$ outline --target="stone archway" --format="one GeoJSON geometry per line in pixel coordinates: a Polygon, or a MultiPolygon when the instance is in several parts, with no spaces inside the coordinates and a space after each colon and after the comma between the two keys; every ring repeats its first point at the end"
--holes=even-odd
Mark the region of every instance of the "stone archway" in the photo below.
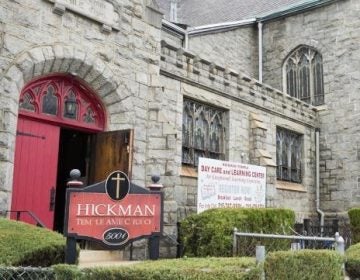
{"type": "MultiPolygon", "coordinates": [[[[1,133],[0,148],[0,210],[9,210],[12,191],[15,143],[18,109],[18,105],[21,89],[33,78],[55,73],[70,73],[82,80],[94,91],[102,102],[106,111],[116,104],[117,107],[126,96],[122,96],[124,93],[120,91],[118,82],[115,81],[114,74],[109,67],[99,58],[73,46],[56,45],[52,46],[40,46],[24,52],[15,59],[9,68],[5,70],[0,78],[0,127],[1,133]]],[[[126,98],[127,108],[131,107],[132,98],[126,98]]],[[[111,114],[108,114],[108,120],[111,114]]]]}

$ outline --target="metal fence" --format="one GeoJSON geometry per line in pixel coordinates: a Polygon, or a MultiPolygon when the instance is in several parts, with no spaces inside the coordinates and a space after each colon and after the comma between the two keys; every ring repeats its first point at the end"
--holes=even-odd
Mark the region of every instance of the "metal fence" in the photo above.
{"type": "Polygon", "coordinates": [[[265,246],[267,252],[282,250],[316,249],[327,249],[336,250],[340,253],[344,255],[345,247],[344,239],[337,233],[332,237],[305,236],[299,235],[283,235],[273,234],[251,233],[239,232],[235,227],[233,235],[233,256],[256,256],[256,246],[265,246]]]}
{"type": "Polygon", "coordinates": [[[54,269],[49,268],[35,267],[6,267],[0,266],[0,280],[55,280],[55,274],[53,270],[54,269]]]}

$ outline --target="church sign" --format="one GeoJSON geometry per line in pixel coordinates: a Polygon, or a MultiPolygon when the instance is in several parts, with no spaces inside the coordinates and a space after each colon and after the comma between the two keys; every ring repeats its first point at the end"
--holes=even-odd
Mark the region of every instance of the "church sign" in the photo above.
{"type": "Polygon", "coordinates": [[[149,191],[141,187],[131,184],[126,174],[120,171],[115,171],[108,176],[107,180],[91,186],[79,189],[75,188],[68,189],[66,194],[67,198],[65,225],[65,236],[72,238],[89,240],[99,242],[105,247],[109,249],[121,249],[132,241],[140,238],[153,236],[155,235],[160,236],[162,229],[162,220],[163,198],[161,192],[149,191]]]}

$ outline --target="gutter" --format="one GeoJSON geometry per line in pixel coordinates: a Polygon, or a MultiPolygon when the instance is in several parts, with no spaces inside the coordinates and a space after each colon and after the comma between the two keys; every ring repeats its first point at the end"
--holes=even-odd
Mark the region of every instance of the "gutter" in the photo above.
{"type": "Polygon", "coordinates": [[[187,32],[186,29],[184,29],[173,23],[165,19],[162,19],[162,26],[180,34],[185,34],[187,32]]]}
{"type": "Polygon", "coordinates": [[[189,35],[193,35],[207,33],[223,31],[224,30],[234,28],[241,26],[251,25],[257,22],[255,18],[249,18],[251,19],[239,20],[241,21],[225,22],[215,24],[205,25],[194,27],[192,27],[188,28],[188,33],[189,35]]]}
{"type": "Polygon", "coordinates": [[[162,27],[165,29],[171,30],[173,32],[177,34],[181,37],[183,38],[183,47],[186,51],[188,48],[188,32],[186,29],[182,28],[175,24],[167,20],[163,19],[162,20],[162,27]]]}

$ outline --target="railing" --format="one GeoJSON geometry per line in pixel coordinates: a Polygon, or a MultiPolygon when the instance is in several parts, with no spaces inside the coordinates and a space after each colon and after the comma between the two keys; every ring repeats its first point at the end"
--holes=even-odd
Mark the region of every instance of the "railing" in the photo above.
{"type": "Polygon", "coordinates": [[[255,246],[267,244],[269,251],[274,251],[279,249],[284,248],[288,245],[291,245],[287,248],[295,250],[308,248],[317,249],[334,249],[344,256],[345,248],[345,243],[343,238],[337,232],[334,237],[300,236],[302,235],[281,235],[273,234],[251,233],[240,232],[234,227],[233,238],[233,254],[234,256],[238,255],[240,246],[239,237],[247,238],[251,238],[251,242],[244,242],[241,244],[248,244],[244,246],[253,246],[249,250],[242,248],[242,252],[248,253],[250,251],[254,254],[256,249],[255,246]],[[278,242],[271,248],[271,241],[279,240],[278,239],[282,240],[295,241],[288,244],[284,243],[279,246],[278,242]]]}
{"type": "Polygon", "coordinates": [[[7,214],[16,213],[16,220],[19,221],[21,217],[21,214],[27,213],[35,222],[37,227],[45,227],[44,223],[32,212],[27,210],[5,210],[7,211],[2,211],[1,210],[0,215],[7,216],[7,214]]]}

